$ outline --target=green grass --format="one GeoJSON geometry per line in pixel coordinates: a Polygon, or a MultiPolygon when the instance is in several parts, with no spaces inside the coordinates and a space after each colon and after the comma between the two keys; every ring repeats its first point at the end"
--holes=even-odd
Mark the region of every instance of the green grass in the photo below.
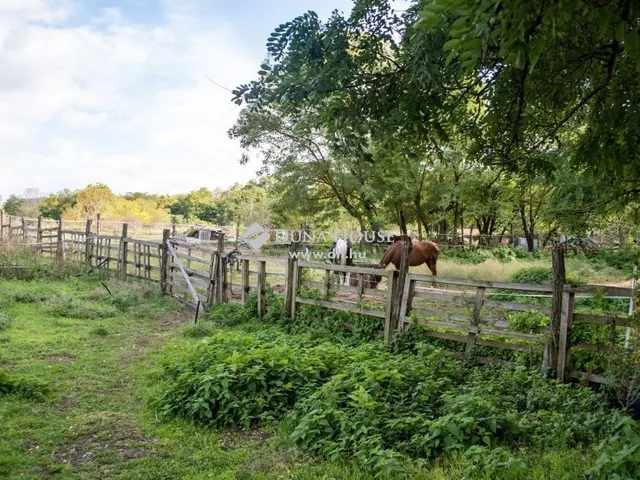
{"type": "MultiPolygon", "coordinates": [[[[213,331],[211,326],[193,327],[189,325],[193,315],[159,294],[157,285],[111,278],[102,278],[114,295],[109,295],[97,277],[75,277],[67,280],[28,282],[0,280],[0,313],[12,319],[5,330],[0,331],[0,367],[12,378],[45,383],[45,398],[33,397],[11,393],[0,397],[0,477],[14,479],[51,478],[170,479],[364,479],[371,477],[350,463],[324,461],[301,452],[279,434],[280,425],[263,425],[257,430],[215,430],[182,420],[160,420],[148,405],[154,389],[153,381],[166,350],[200,342],[213,331]]],[[[583,470],[590,460],[582,450],[521,452],[535,461],[525,478],[582,478],[583,470]]],[[[433,464],[411,466],[409,476],[418,479],[461,479],[467,460],[453,457],[433,464]]],[[[215,329],[240,330],[256,326],[240,325],[215,329]]]]}

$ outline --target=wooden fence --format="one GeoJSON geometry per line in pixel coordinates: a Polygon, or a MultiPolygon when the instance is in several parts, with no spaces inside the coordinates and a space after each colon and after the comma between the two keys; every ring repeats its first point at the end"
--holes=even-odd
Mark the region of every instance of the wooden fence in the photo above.
{"type": "Polygon", "coordinates": [[[94,268],[114,270],[122,274],[158,283],[163,292],[199,312],[216,303],[230,302],[245,303],[251,293],[257,293],[257,314],[262,317],[269,307],[267,298],[270,291],[283,298],[285,309],[293,321],[300,309],[309,306],[352,313],[380,319],[382,337],[390,343],[395,332],[406,330],[413,325],[422,326],[424,335],[438,340],[449,346],[451,355],[485,364],[513,364],[505,353],[518,352],[532,355],[561,379],[582,378],[602,384],[605,379],[599,374],[574,367],[571,357],[585,351],[606,353],[619,346],[619,329],[633,327],[629,316],[617,314],[597,315],[576,308],[576,301],[593,294],[633,298],[635,293],[632,289],[606,286],[573,286],[564,283],[564,259],[562,250],[554,251],[554,262],[560,271],[553,286],[482,281],[436,277],[409,272],[408,261],[410,242],[405,239],[401,268],[385,270],[362,266],[347,266],[298,260],[294,255],[279,257],[247,255],[237,251],[225,251],[224,235],[219,238],[216,248],[209,244],[203,245],[172,237],[169,229],[164,230],[161,242],[130,238],[126,222],[119,236],[94,233],[92,221],[88,220],[82,230],[68,229],[62,221],[7,219],[0,210],[0,239],[8,243],[26,245],[45,255],[64,260],[84,262],[94,268]],[[572,331],[579,325],[599,325],[610,329],[609,340],[598,343],[572,340],[572,331]],[[529,331],[515,331],[510,324],[511,314],[520,312],[535,312],[548,320],[529,331]],[[335,282],[343,273],[350,280],[346,285],[335,282]],[[370,280],[372,276],[382,279],[373,289],[370,280]]]}

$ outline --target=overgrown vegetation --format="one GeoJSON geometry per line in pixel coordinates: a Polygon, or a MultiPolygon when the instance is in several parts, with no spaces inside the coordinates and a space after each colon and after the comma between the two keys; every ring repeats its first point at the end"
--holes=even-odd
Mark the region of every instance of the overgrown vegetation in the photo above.
{"type": "MultiPolygon", "coordinates": [[[[276,297],[268,297],[277,314],[255,321],[253,297],[247,307],[223,305],[211,312],[212,323],[226,330],[208,335],[203,343],[167,352],[154,406],[165,415],[184,417],[215,426],[244,426],[279,423],[282,436],[309,452],[335,462],[348,458],[376,477],[399,478],[436,459],[462,462],[458,478],[532,478],[529,473],[539,468],[539,452],[568,449],[588,452],[591,478],[608,478],[612,474],[625,475],[636,451],[632,443],[625,444],[629,452],[621,456],[609,456],[631,437],[629,432],[622,440],[618,436],[621,430],[638,433],[638,426],[623,413],[611,410],[607,398],[585,386],[562,384],[539,377],[539,365],[509,369],[493,367],[476,368],[445,356],[436,346],[415,340],[396,339],[396,353],[390,353],[381,342],[360,341],[358,346],[345,340],[345,328],[308,312],[292,323],[279,311],[276,297]]],[[[513,320],[524,330],[534,329],[539,319],[535,314],[513,320]]],[[[567,478],[581,478],[585,466],[573,465],[562,470],[567,478]]]]}

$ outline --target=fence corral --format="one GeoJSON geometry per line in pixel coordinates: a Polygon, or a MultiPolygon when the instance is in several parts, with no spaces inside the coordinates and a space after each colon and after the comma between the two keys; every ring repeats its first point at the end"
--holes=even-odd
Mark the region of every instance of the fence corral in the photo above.
{"type": "Polygon", "coordinates": [[[378,318],[384,322],[383,339],[390,343],[395,332],[405,330],[412,325],[423,325],[425,335],[451,344],[450,355],[486,364],[513,364],[504,358],[503,352],[523,352],[537,355],[542,365],[556,373],[559,379],[583,378],[600,384],[605,381],[601,375],[572,366],[572,353],[580,351],[609,352],[625,335],[620,331],[631,326],[629,315],[597,315],[576,311],[576,301],[593,294],[632,298],[636,295],[632,289],[606,286],[571,286],[564,281],[564,253],[560,248],[553,252],[556,280],[553,286],[482,281],[436,277],[408,272],[409,241],[406,237],[400,270],[384,270],[367,266],[350,266],[300,261],[294,256],[279,257],[248,255],[237,250],[225,251],[225,235],[220,235],[216,245],[212,242],[203,244],[180,237],[174,238],[170,229],[163,229],[161,242],[132,238],[127,223],[122,224],[119,235],[97,233],[93,221],[87,220],[80,229],[65,222],[11,217],[0,211],[0,241],[32,248],[40,254],[63,260],[83,262],[94,268],[113,270],[122,274],[158,283],[163,292],[199,312],[214,304],[228,302],[245,303],[252,292],[257,292],[257,312],[260,317],[267,311],[267,295],[270,291],[284,298],[285,309],[293,320],[302,304],[378,318]],[[611,340],[599,343],[572,340],[572,329],[579,325],[609,326],[611,340]],[[548,320],[526,332],[512,330],[508,317],[515,312],[537,312],[548,320]],[[343,274],[350,280],[344,285],[334,279],[343,274]]]}

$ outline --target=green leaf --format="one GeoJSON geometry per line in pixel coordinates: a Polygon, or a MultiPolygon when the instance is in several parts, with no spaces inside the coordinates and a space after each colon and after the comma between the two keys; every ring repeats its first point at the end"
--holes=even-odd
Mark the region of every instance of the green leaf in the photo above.
{"type": "Polygon", "coordinates": [[[446,42],[443,47],[445,50],[449,50],[453,49],[459,45],[461,44],[462,40],[458,38],[454,38],[446,42]]]}
{"type": "Polygon", "coordinates": [[[543,49],[544,49],[545,43],[542,38],[538,38],[531,43],[530,48],[529,56],[530,66],[530,72],[532,72],[539,59],[543,49]]]}

